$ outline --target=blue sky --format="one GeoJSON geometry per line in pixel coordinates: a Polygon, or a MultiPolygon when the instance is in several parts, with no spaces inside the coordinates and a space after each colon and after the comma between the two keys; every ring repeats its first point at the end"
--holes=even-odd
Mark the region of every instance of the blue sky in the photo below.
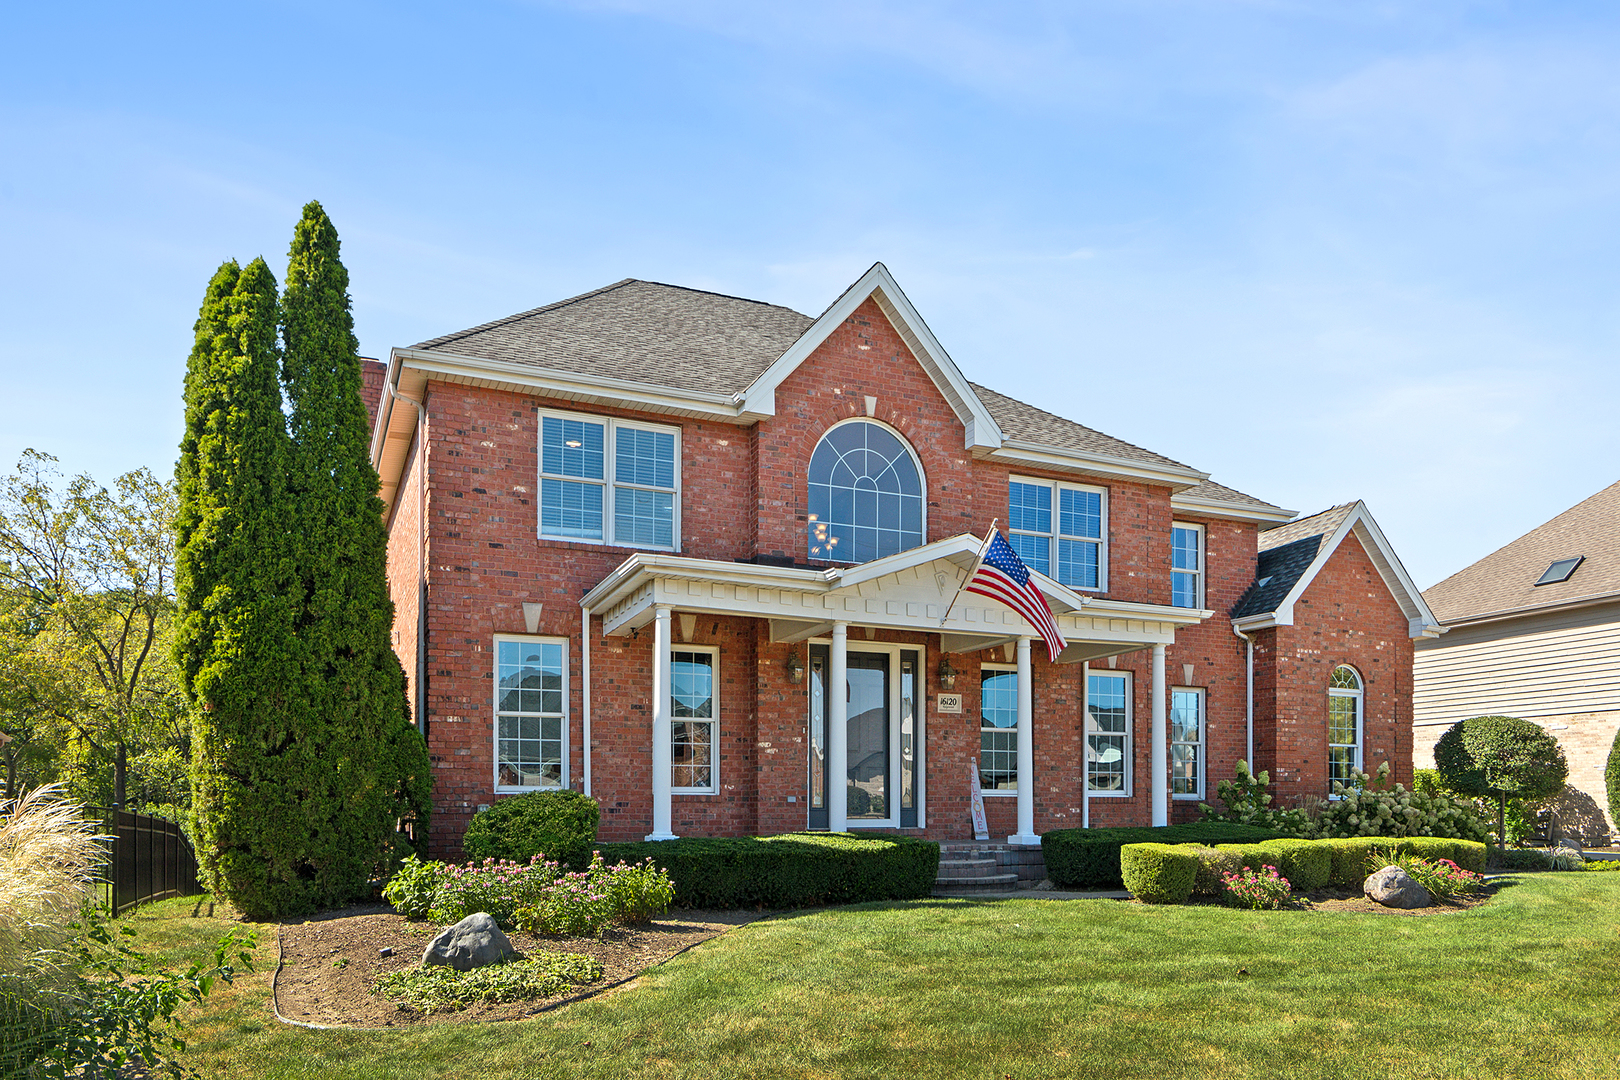
{"type": "Polygon", "coordinates": [[[0,465],[32,445],[103,481],[138,465],[169,473],[180,433],[180,380],[202,287],[222,258],[264,255],[279,275],[301,203],[319,197],[341,230],[363,352],[373,355],[630,276],[762,298],[816,314],[875,260],[885,261],[967,376],[1210,472],[1220,481],[1302,512],[1363,497],[1423,588],[1620,478],[1616,289],[1620,282],[1620,10],[1608,4],[1209,2],[1042,4],[619,2],[606,3],[14,5],[5,14],[0,100],[0,465]]]}

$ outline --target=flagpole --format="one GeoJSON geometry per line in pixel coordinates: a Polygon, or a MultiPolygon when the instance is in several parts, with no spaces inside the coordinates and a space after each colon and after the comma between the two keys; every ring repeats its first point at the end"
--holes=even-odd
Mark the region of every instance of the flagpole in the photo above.
{"type": "Polygon", "coordinates": [[[996,518],[989,529],[978,553],[975,563],[968,573],[961,581],[958,588],[940,621],[940,627],[944,626],[967,583],[971,581],[982,563],[985,555],[996,534],[1000,518],[996,518]]]}

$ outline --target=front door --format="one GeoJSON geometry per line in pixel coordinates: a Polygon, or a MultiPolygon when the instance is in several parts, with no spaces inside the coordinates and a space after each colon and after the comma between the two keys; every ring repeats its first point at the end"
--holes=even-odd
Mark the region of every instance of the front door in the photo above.
{"type": "Polygon", "coordinates": [[[828,646],[815,644],[811,649],[809,827],[822,829],[829,828],[828,800],[842,788],[850,827],[916,825],[914,704],[916,655],[912,652],[848,650],[846,668],[847,735],[845,761],[838,763],[827,762],[826,752],[828,646]],[[896,661],[902,670],[899,685],[894,679],[896,661]]]}

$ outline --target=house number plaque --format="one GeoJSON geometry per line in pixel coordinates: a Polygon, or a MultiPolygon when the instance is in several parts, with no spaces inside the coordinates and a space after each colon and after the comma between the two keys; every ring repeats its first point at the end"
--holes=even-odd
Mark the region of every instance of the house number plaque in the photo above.
{"type": "Polygon", "coordinates": [[[936,699],[936,708],[938,713],[945,714],[962,714],[962,695],[958,693],[939,693],[936,699]]]}

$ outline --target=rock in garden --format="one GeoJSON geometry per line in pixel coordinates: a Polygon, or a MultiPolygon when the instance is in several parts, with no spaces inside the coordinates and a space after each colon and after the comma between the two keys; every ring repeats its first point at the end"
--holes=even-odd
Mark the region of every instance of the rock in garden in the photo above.
{"type": "Polygon", "coordinates": [[[1367,897],[1385,906],[1406,909],[1422,908],[1429,905],[1432,899],[1428,891],[1399,867],[1386,866],[1368,877],[1364,885],[1364,892],[1367,897]]]}
{"type": "Polygon", "coordinates": [[[489,914],[480,912],[469,916],[435,936],[426,947],[422,960],[423,966],[450,966],[459,971],[466,971],[515,958],[518,954],[509,940],[489,914]]]}

